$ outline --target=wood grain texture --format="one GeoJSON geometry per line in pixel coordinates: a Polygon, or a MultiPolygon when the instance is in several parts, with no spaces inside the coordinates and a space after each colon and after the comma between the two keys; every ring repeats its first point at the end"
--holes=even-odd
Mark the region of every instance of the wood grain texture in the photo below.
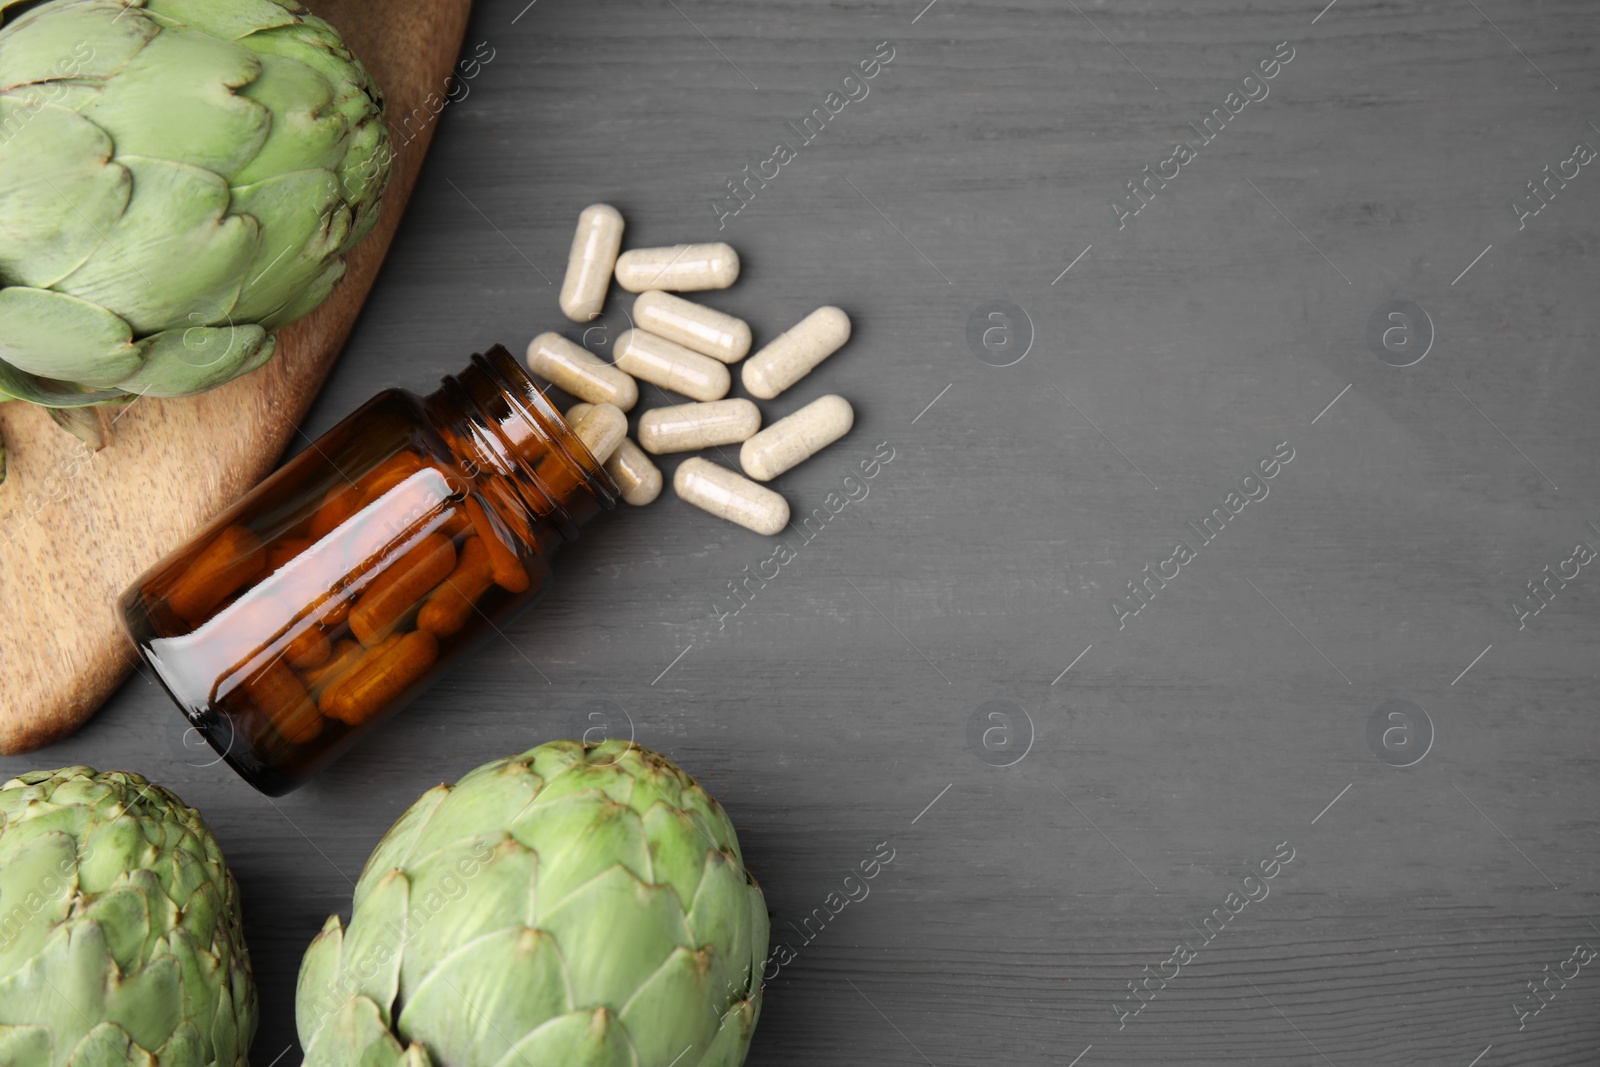
{"type": "MultiPolygon", "coordinates": [[[[1600,124],[1600,25],[1588,0],[1337,0],[1254,0],[1047,0],[798,1],[479,0],[466,41],[494,57],[445,114],[404,227],[345,354],[301,426],[312,439],[384,386],[428,390],[483,346],[562,330],[556,288],[578,210],[599,199],[623,210],[629,247],[724,238],[743,255],[742,280],[704,301],[750,320],[758,346],[826,302],[852,314],[852,342],[764,412],[769,421],[828,391],[852,400],[852,434],[772,484],[805,516],[884,440],[896,458],[732,618],[728,589],[773,548],[672,498],[597,521],[561,561],[548,597],[307,788],[269,803],[183,740],[182,720],[160,689],[135,676],[79,734],[0,770],[87,763],[148,773],[206,813],[240,881],[263,1012],[255,1063],[294,1063],[293,989],[301,956],[329,913],[348,914],[353,882],[382,832],[424,790],[498,756],[591,728],[599,708],[699,777],[730,811],[779,933],[799,950],[768,988],[751,1067],[1033,1066],[1411,1067],[1558,1067],[1593,1067],[1600,1049],[1600,975],[1587,969],[1519,1031],[1526,984],[1600,936],[1600,762],[1595,753],[1600,574],[1586,571],[1520,632],[1507,603],[1600,523],[1599,172],[1586,168],[1519,232],[1510,199],[1600,124]],[[1107,605],[1284,440],[1296,458],[1124,629],[1107,605]],[[1123,231],[1109,205],[1284,40],[1298,54],[1123,231]],[[885,39],[896,58],[723,229],[709,207],[885,39]],[[1283,840],[1296,859],[1122,1030],[1113,1008],[1283,840]],[[1419,302],[1437,327],[1434,349],[1412,368],[1380,364],[1364,340],[1372,311],[1397,298],[1419,302]],[[1380,763],[1365,737],[1372,712],[1395,697],[1421,704],[1436,727],[1432,751],[1411,769],[1380,763]],[[1009,769],[984,764],[967,748],[968,721],[989,700],[1015,701],[1033,717],[1032,750],[1009,769]],[[1005,298],[1032,318],[1034,348],[1014,367],[987,366],[967,346],[971,312],[1005,298]],[[808,945],[791,932],[883,840],[897,858],[808,945]]],[[[603,353],[632,303],[614,293],[595,347],[603,353]]]]}
{"type": "Polygon", "coordinates": [[[378,223],[348,258],[347,274],[330,298],[312,314],[280,331],[277,354],[263,369],[199,397],[174,400],[140,399],[111,416],[110,446],[95,454],[56,426],[43,410],[20,403],[0,404],[0,431],[9,448],[9,477],[0,491],[0,707],[0,752],[23,753],[68,735],[86,721],[138,662],[115,609],[116,599],[135,577],[262,478],[275,465],[340,353],[399,225],[435,127],[426,99],[443,97],[466,23],[470,0],[417,0],[374,7],[356,0],[321,0],[313,11],[335,24],[385,92],[395,154],[393,174],[378,223]]]}

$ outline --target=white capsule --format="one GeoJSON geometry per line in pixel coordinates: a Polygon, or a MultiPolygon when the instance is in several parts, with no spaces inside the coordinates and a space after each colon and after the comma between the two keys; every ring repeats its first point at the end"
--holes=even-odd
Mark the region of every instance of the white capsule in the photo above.
{"type": "Polygon", "coordinates": [[[647,452],[658,454],[687,451],[746,441],[761,428],[761,412],[751,401],[743,399],[726,399],[707,403],[693,403],[649,410],[641,416],[638,427],[638,441],[647,452]]]}
{"type": "Polygon", "coordinates": [[[817,367],[820,363],[846,343],[851,334],[851,323],[845,312],[834,306],[823,306],[772,341],[744,364],[741,377],[747,390],[760,399],[773,399],[817,367]]]}
{"type": "Polygon", "coordinates": [[[587,405],[579,404],[568,410],[567,418],[573,432],[582,442],[597,462],[603,465],[616,451],[627,432],[627,419],[620,409],[610,404],[587,405]]]}
{"type": "Polygon", "coordinates": [[[774,423],[745,441],[740,452],[740,464],[748,477],[765,482],[793,468],[845,435],[853,425],[853,408],[843,397],[827,394],[774,423]]]}
{"type": "Polygon", "coordinates": [[[604,466],[607,472],[618,486],[624,501],[633,506],[644,506],[654,501],[659,495],[663,486],[663,478],[660,470],[643,450],[629,438],[625,438],[604,466]]]}
{"type": "Polygon", "coordinates": [[[633,307],[634,323],[637,327],[727,364],[736,363],[748,354],[752,341],[749,325],[738,318],[661,291],[647,291],[638,296],[633,307]]]}
{"type": "Polygon", "coordinates": [[[627,291],[638,293],[650,290],[681,292],[728,288],[738,278],[741,263],[736,252],[727,244],[718,242],[631,250],[621,255],[615,263],[615,280],[627,291]]]}
{"type": "Polygon", "coordinates": [[[588,322],[600,314],[617,260],[624,228],[623,218],[617,210],[609,205],[596,203],[588,206],[581,212],[569,254],[568,266],[559,297],[559,306],[568,317],[579,322],[588,322]]]}
{"type": "Polygon", "coordinates": [[[783,497],[733,471],[697,457],[684,460],[674,475],[674,488],[680,498],[712,514],[764,535],[775,535],[787,526],[790,513],[789,506],[783,497]]]}
{"type": "Polygon", "coordinates": [[[731,376],[725,365],[673,342],[638,329],[631,329],[621,333],[614,346],[616,365],[628,374],[700,401],[711,401],[723,398],[731,386],[731,376]]]}
{"type": "Polygon", "coordinates": [[[605,362],[579,345],[556,333],[548,332],[537,336],[527,347],[527,362],[531,371],[572,395],[590,403],[610,403],[625,412],[633,408],[638,398],[637,384],[629,375],[605,362]]]}

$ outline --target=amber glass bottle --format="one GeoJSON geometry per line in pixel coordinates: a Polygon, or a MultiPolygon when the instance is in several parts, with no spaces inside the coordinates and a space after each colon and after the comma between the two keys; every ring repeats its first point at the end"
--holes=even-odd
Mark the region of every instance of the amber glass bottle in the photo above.
{"type": "Polygon", "coordinates": [[[288,792],[421,691],[449,660],[536,599],[549,583],[550,557],[596,515],[615,506],[617,487],[506,349],[497,345],[425,398],[399,389],[381,393],[310,446],[135,583],[120,601],[127,627],[141,654],[191,722],[245,779],[269,796],[288,792]]]}

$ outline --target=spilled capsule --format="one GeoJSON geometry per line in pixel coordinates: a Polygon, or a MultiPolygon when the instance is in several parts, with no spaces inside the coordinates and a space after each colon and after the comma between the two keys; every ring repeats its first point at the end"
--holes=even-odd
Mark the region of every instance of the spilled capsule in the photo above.
{"type": "Polygon", "coordinates": [[[748,354],[752,340],[750,327],[743,320],[697,303],[660,291],[649,291],[638,295],[633,308],[634,323],[637,327],[727,364],[737,363],[748,354]]]}
{"type": "Polygon", "coordinates": [[[848,341],[851,334],[851,323],[845,312],[834,306],[823,306],[768,344],[742,366],[742,379],[746,389],[759,399],[773,399],[813,370],[848,341]]]}
{"type": "Polygon", "coordinates": [[[738,398],[652,409],[641,416],[638,428],[639,443],[648,453],[659,454],[695,450],[746,441],[760,429],[761,417],[759,409],[749,400],[738,398]]]}
{"type": "Polygon", "coordinates": [[[567,418],[573,432],[582,442],[597,462],[602,465],[610,458],[625,437],[627,429],[627,419],[620,409],[610,404],[589,405],[580,403],[568,411],[567,418]]]}
{"type": "Polygon", "coordinates": [[[605,465],[606,470],[618,487],[625,502],[634,506],[644,506],[654,501],[659,495],[664,485],[662,473],[645,452],[631,439],[625,437],[605,465]]]}
{"type": "Polygon", "coordinates": [[[638,397],[637,383],[626,373],[607,363],[581,346],[554,332],[547,332],[536,337],[527,348],[527,362],[531,371],[575,397],[592,404],[609,403],[625,412],[633,409],[638,397]]]}
{"type": "Polygon", "coordinates": [[[770,536],[781,532],[788,524],[790,512],[787,502],[781,495],[755,483],[735,472],[694,456],[681,463],[674,475],[674,489],[680,498],[708,512],[758,533],[770,536]]]}
{"type": "Polygon", "coordinates": [[[600,314],[618,256],[624,227],[623,218],[614,207],[600,202],[588,206],[581,213],[569,253],[567,269],[559,297],[559,305],[565,315],[577,322],[589,322],[600,314]]]}
{"type": "Polygon", "coordinates": [[[616,364],[623,372],[699,401],[719,400],[726,395],[731,385],[731,376],[725,365],[673,342],[639,329],[630,329],[619,336],[614,347],[616,364]]]}
{"type": "Polygon", "coordinates": [[[740,260],[737,252],[725,243],[717,242],[630,250],[619,257],[615,265],[615,279],[625,290],[637,293],[653,290],[681,292],[728,288],[737,278],[740,271],[740,260]]]}
{"type": "Polygon", "coordinates": [[[827,395],[808,404],[745,440],[740,452],[740,464],[746,475],[764,483],[793,468],[845,435],[853,425],[854,411],[848,401],[838,395],[827,395]]]}

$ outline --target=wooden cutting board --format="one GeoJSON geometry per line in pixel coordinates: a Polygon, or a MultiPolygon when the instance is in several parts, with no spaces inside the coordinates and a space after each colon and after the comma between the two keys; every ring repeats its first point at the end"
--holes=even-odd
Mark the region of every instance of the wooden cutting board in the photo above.
{"type": "Polygon", "coordinates": [[[8,447],[9,477],[0,488],[0,754],[22,753],[60,739],[85,722],[138,662],[116,612],[116,599],[135,577],[271,471],[329,372],[376,276],[416,181],[465,31],[471,0],[311,0],[311,9],[337,26],[385,93],[396,156],[393,175],[377,226],[348,258],[348,273],[327,302],[308,317],[280,331],[277,354],[265,368],[200,397],[175,400],[141,399],[120,411],[105,449],[92,454],[39,410],[18,402],[0,404],[0,430],[8,447]]]}

